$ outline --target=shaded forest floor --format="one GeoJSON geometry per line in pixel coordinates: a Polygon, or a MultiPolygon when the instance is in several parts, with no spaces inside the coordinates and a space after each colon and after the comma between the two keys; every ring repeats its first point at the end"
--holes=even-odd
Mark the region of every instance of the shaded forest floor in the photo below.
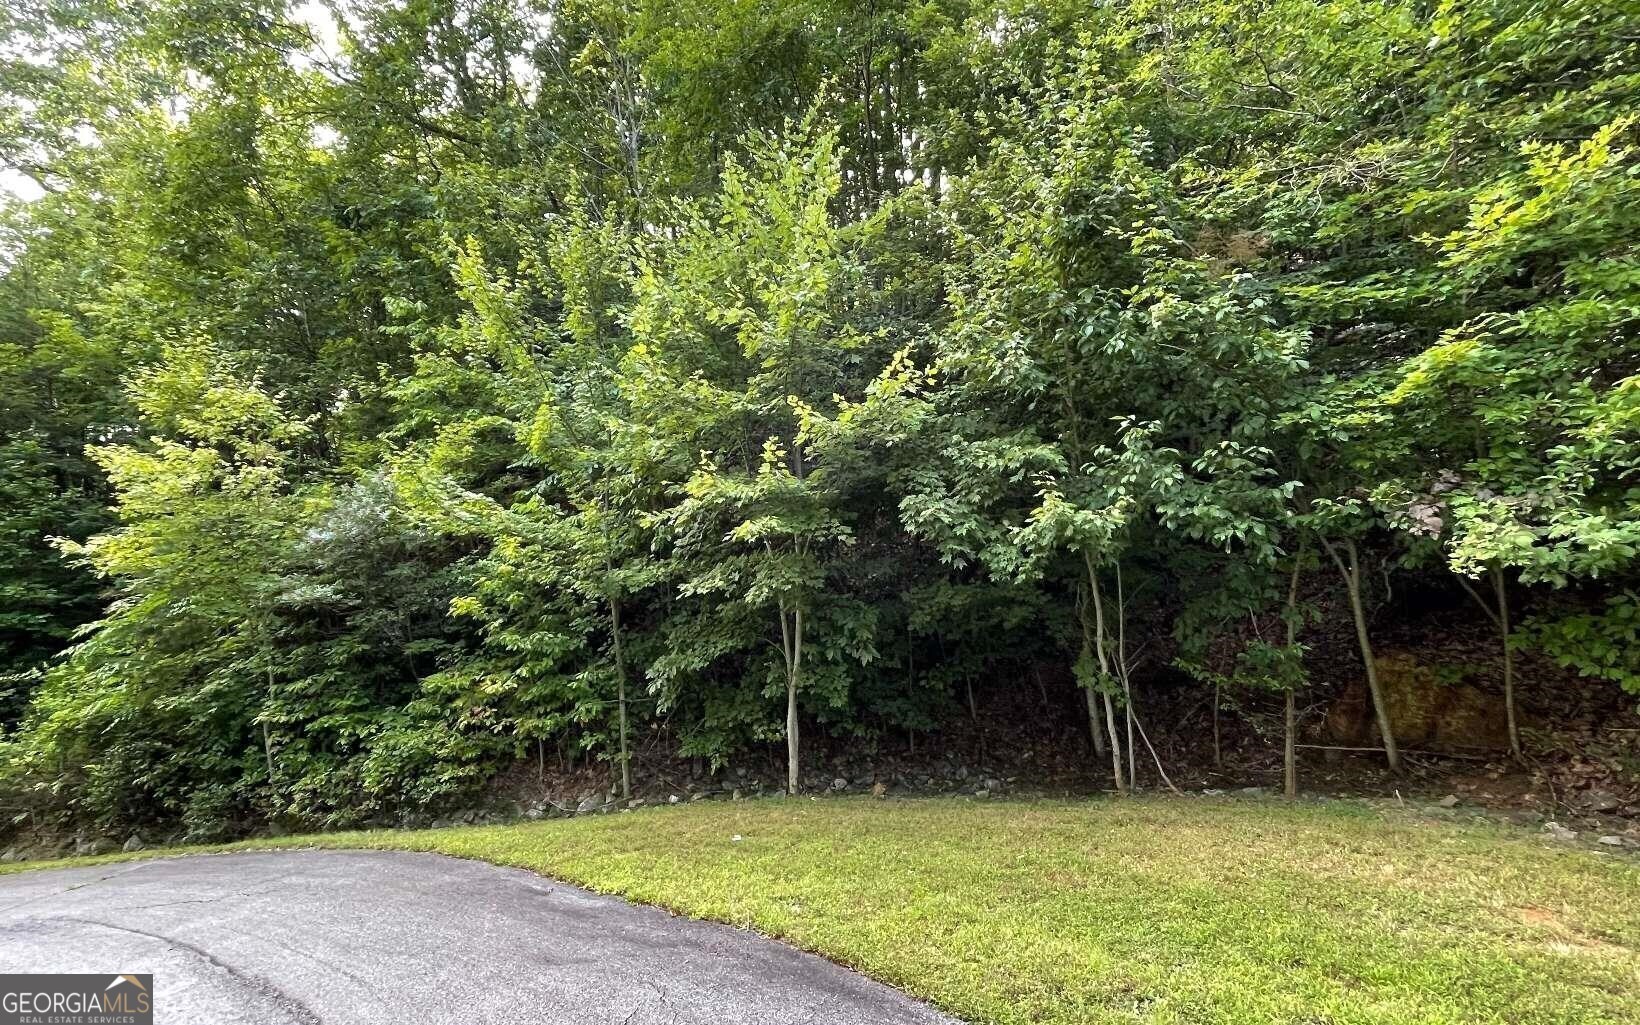
{"type": "Polygon", "coordinates": [[[1580,849],[1516,828],[1457,815],[1447,820],[1354,802],[1287,802],[1240,797],[1114,800],[871,799],[704,801],[561,821],[412,832],[349,833],[235,845],[368,847],[433,851],[531,869],[590,888],[777,936],[907,990],[969,1021],[1008,1024],[1097,1022],[1562,1023],[1630,1022],[1640,1018],[1640,860],[1627,853],[1580,849]]]}
{"type": "MultiPolygon", "coordinates": [[[[1536,829],[1552,822],[1592,840],[1616,835],[1625,846],[1640,848],[1640,721],[1629,699],[1607,685],[1557,681],[1558,717],[1529,720],[1526,757],[1516,761],[1505,752],[1443,749],[1439,743],[1405,745],[1403,772],[1390,774],[1380,753],[1339,749],[1364,745],[1330,736],[1327,702],[1318,698],[1303,711],[1299,735],[1299,788],[1305,799],[1358,798],[1458,816],[1481,815],[1536,829]]],[[[870,740],[809,735],[804,753],[803,790],[809,795],[849,795],[1080,798],[1113,791],[1110,760],[1093,749],[1079,694],[1069,681],[1032,674],[1013,687],[993,687],[959,706],[935,733],[892,731],[870,740]]],[[[714,770],[706,761],[674,758],[675,739],[660,733],[639,742],[633,762],[633,799],[621,801],[608,763],[575,764],[548,750],[498,780],[487,802],[430,820],[440,827],[524,817],[555,817],[664,803],[748,799],[774,794],[784,786],[784,748],[776,744],[741,756],[714,770]]],[[[1136,778],[1143,792],[1192,794],[1279,795],[1282,785],[1280,698],[1272,696],[1225,696],[1219,718],[1216,758],[1211,697],[1196,687],[1149,687],[1139,700],[1156,754],[1140,743],[1136,778]]]]}
{"type": "MultiPolygon", "coordinates": [[[[1517,688],[1526,757],[1509,758],[1502,726],[1501,664],[1495,644],[1464,595],[1449,587],[1410,594],[1407,613],[1376,620],[1380,674],[1400,698],[1392,712],[1405,756],[1402,774],[1387,772],[1365,693],[1359,653],[1348,617],[1335,610],[1308,628],[1306,662],[1312,683],[1300,694],[1298,722],[1300,793],[1311,798],[1364,798],[1426,807],[1437,813],[1489,816],[1538,829],[1551,822],[1592,838],[1615,835],[1640,848],[1640,710],[1631,696],[1607,682],[1583,679],[1530,652],[1519,655],[1517,688]]],[[[1112,790],[1111,760],[1093,749],[1084,701],[1065,664],[1046,664],[988,676],[952,693],[936,730],[911,732],[883,725],[870,737],[828,735],[823,725],[805,730],[804,792],[832,794],[1082,797],[1112,790]]],[[[1283,709],[1280,695],[1227,690],[1217,694],[1169,668],[1174,657],[1163,618],[1148,625],[1157,649],[1139,665],[1136,706],[1155,752],[1138,740],[1137,785],[1149,793],[1167,790],[1158,763],[1173,786],[1186,793],[1281,792],[1283,709]]],[[[661,728],[637,739],[633,766],[634,798],[643,804],[756,797],[777,792],[784,784],[785,748],[777,743],[741,755],[714,770],[706,761],[676,758],[678,739],[661,728]]],[[[497,780],[488,803],[442,815],[442,826],[521,814],[546,817],[619,806],[612,768],[604,762],[578,766],[549,749],[497,780]]]]}

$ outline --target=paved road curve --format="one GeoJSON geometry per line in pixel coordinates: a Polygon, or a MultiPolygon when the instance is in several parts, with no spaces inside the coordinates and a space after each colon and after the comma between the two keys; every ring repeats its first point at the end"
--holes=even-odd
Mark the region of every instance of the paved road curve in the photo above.
{"type": "Polygon", "coordinates": [[[951,1020],[891,989],[840,967],[744,931],[682,919],[520,871],[426,854],[335,851],[210,855],[0,876],[0,972],[154,973],[157,1025],[311,1025],[315,1023],[609,1025],[732,1025],[953,1025],[951,1020]]]}

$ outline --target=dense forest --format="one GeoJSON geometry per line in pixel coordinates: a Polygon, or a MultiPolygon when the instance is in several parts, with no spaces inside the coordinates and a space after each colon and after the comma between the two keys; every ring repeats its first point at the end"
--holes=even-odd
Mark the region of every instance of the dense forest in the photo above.
{"type": "Polygon", "coordinates": [[[1633,703],[1640,678],[1640,6],[1604,0],[408,0],[19,0],[0,11],[0,157],[12,195],[0,216],[0,796],[8,823],[154,825],[208,838],[276,819],[330,826],[422,814],[468,799],[513,764],[570,751],[630,790],[637,746],[714,765],[758,751],[798,789],[806,746],[929,736],[987,692],[1035,688],[1055,667],[1076,690],[1080,750],[1095,784],[1125,792],[1158,766],[1151,741],[1180,728],[1149,696],[1163,679],[1221,702],[1252,694],[1285,709],[1285,761],[1294,764],[1295,709],[1349,673],[1364,677],[1380,759],[1401,764],[1375,643],[1386,614],[1432,591],[1457,595],[1503,745],[1530,758],[1534,733],[1517,706],[1529,660],[1633,703]],[[1346,642],[1349,660],[1316,658],[1320,634],[1346,642]]]}

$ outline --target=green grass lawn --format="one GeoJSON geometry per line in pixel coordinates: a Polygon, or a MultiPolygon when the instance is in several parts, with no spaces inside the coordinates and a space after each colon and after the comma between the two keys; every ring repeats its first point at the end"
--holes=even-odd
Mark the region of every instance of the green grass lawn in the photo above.
{"type": "Polygon", "coordinates": [[[1510,826],[1432,820],[1355,805],[1200,799],[992,802],[938,800],[801,799],[697,804],[570,820],[434,831],[353,833],[255,844],[421,849],[528,868],[599,890],[778,936],[900,987],[974,1023],[1453,1023],[1640,1022],[1640,861],[1557,846],[1510,826]]]}

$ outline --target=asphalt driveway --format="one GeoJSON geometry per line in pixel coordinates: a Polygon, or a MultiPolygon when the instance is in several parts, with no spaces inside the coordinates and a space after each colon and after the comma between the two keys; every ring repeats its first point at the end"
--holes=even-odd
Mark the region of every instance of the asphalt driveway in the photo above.
{"type": "Polygon", "coordinates": [[[157,1025],[329,1023],[628,1025],[671,1023],[789,1025],[951,1025],[953,1020],[856,973],[743,930],[682,919],[524,872],[430,854],[316,851],[207,855],[0,876],[0,972],[153,973],[157,1025]]]}

